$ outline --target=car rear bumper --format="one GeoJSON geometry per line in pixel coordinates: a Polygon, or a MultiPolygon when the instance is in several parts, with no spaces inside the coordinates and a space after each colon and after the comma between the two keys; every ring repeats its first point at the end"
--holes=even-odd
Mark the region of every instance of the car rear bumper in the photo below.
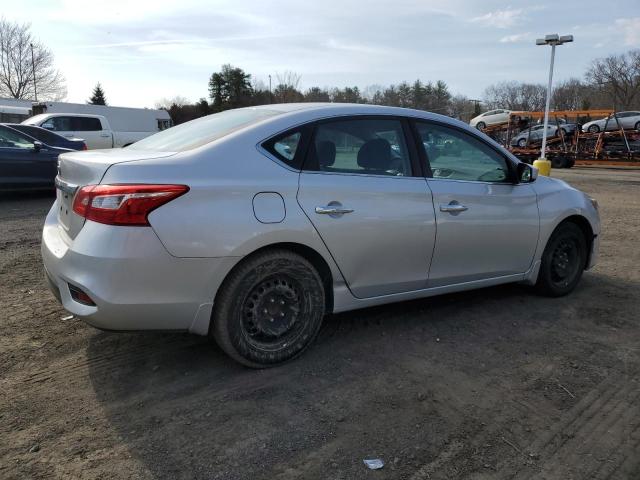
{"type": "Polygon", "coordinates": [[[233,257],[215,258],[179,258],[169,255],[151,227],[115,227],[88,221],[72,241],[58,224],[55,203],[45,220],[41,250],[47,280],[51,290],[67,310],[94,327],[107,330],[186,330],[200,334],[207,334],[213,299],[220,284],[237,259],[233,257]],[[96,306],[85,305],[73,299],[69,285],[80,289],[92,299],[96,306]]]}

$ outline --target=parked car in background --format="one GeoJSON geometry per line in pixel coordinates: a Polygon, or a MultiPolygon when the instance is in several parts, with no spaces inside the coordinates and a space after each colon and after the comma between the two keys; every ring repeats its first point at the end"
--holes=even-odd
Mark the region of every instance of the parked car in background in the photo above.
{"type": "Polygon", "coordinates": [[[640,111],[626,111],[624,112],[618,112],[602,119],[592,121],[585,123],[582,127],[583,132],[596,133],[604,130],[606,125],[606,131],[620,130],[618,128],[640,130],[640,111]],[[618,122],[616,120],[613,115],[617,116],[618,122]]]}
{"type": "Polygon", "coordinates": [[[83,137],[88,149],[105,149],[129,146],[137,141],[150,135],[155,132],[123,131],[114,131],[106,117],[100,115],[78,114],[47,113],[34,116],[21,123],[25,125],[34,125],[54,132],[68,138],[83,137]]]}
{"type": "MultiPolygon", "coordinates": [[[[544,130],[544,124],[536,124],[530,128],[532,129],[527,128],[511,139],[511,145],[523,148],[528,145],[541,143],[544,130]]],[[[558,119],[558,123],[549,124],[547,128],[547,138],[555,138],[562,132],[566,138],[573,135],[578,128],[578,125],[574,123],[569,123],[562,119],[558,119]]]]}
{"type": "Polygon", "coordinates": [[[11,128],[17,130],[43,143],[54,147],[67,148],[73,150],[87,150],[87,146],[83,139],[74,137],[68,138],[43,128],[34,125],[16,124],[5,124],[11,128]]]}
{"type": "Polygon", "coordinates": [[[69,149],[48,145],[6,125],[0,125],[0,190],[36,189],[47,188],[53,188],[57,170],[57,162],[59,154],[74,151],[69,149]]]}
{"type": "Polygon", "coordinates": [[[510,110],[502,109],[496,109],[484,113],[470,120],[469,124],[479,130],[483,130],[488,126],[498,124],[505,123],[509,121],[510,110]]]}
{"type": "Polygon", "coordinates": [[[597,259],[600,225],[596,201],[564,182],[543,176],[475,129],[448,117],[410,109],[354,104],[281,104],[230,110],[188,122],[145,139],[125,149],[68,153],[60,156],[60,172],[56,180],[57,196],[43,227],[42,256],[51,291],[70,312],[98,328],[113,330],[184,330],[213,337],[228,355],[247,366],[265,368],[297,357],[314,341],[325,314],[511,282],[525,282],[554,297],[570,293],[597,259]]]}

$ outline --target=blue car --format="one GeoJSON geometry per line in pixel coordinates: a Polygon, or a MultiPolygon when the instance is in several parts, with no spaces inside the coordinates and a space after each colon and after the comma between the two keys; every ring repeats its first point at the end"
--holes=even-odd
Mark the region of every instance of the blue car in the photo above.
{"type": "Polygon", "coordinates": [[[54,188],[54,180],[57,174],[57,162],[59,154],[74,151],[71,149],[51,146],[24,134],[10,127],[0,124],[0,190],[40,189],[47,188],[54,188]]]}
{"type": "Polygon", "coordinates": [[[22,133],[49,146],[65,148],[75,150],[87,150],[87,146],[84,140],[79,138],[68,138],[43,128],[34,125],[18,124],[13,124],[5,123],[4,125],[22,133]]]}

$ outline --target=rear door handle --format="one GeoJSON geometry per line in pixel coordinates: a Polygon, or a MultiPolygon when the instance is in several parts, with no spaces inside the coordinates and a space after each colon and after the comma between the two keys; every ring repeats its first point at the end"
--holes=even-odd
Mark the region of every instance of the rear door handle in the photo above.
{"type": "Polygon", "coordinates": [[[315,208],[315,213],[320,214],[336,215],[340,215],[348,213],[351,213],[355,210],[336,206],[332,206],[328,205],[330,206],[318,207],[315,208]]]}
{"type": "Polygon", "coordinates": [[[457,203],[453,203],[453,202],[449,204],[440,204],[439,208],[441,212],[454,213],[452,214],[463,212],[469,209],[464,205],[457,203]]]}

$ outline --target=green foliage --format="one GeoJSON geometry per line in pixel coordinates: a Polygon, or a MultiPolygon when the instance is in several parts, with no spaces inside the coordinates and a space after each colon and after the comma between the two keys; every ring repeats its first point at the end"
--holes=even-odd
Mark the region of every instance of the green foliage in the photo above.
{"type": "Polygon", "coordinates": [[[251,75],[246,73],[240,68],[234,67],[229,64],[224,64],[220,72],[216,72],[211,75],[209,83],[209,94],[215,111],[219,111],[251,105],[251,101],[253,94],[253,89],[251,85],[251,75]]]}
{"type": "Polygon", "coordinates": [[[87,103],[94,105],[107,105],[106,98],[103,90],[100,83],[97,83],[90,98],[87,103]]]}

